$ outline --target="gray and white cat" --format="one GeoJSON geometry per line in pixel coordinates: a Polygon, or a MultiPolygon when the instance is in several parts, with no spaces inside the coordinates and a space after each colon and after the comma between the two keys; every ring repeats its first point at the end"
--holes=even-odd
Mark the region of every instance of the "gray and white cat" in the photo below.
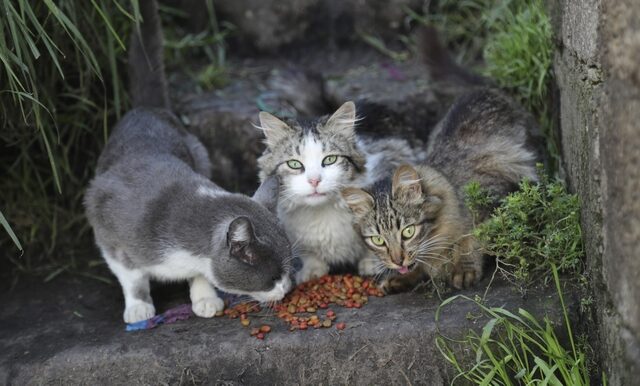
{"type": "Polygon", "coordinates": [[[211,317],[225,306],[217,294],[216,288],[230,293],[248,295],[261,302],[281,300],[291,287],[288,262],[291,258],[291,246],[276,216],[268,208],[275,209],[279,184],[276,178],[266,179],[252,198],[224,191],[208,179],[211,169],[207,152],[195,137],[187,133],[169,109],[162,60],[162,39],[156,1],[144,1],[139,4],[144,21],[138,31],[134,32],[130,51],[131,85],[134,109],[127,113],[114,129],[100,157],[96,173],[85,195],[86,214],[95,234],[96,242],[104,258],[122,286],[125,299],[124,321],[130,323],[151,318],[155,312],[149,289],[150,279],[166,281],[188,280],[193,311],[198,316],[211,317]]]}
{"type": "Polygon", "coordinates": [[[296,280],[302,282],[327,274],[332,266],[347,264],[358,264],[360,272],[367,272],[365,257],[370,254],[353,227],[353,216],[340,195],[340,190],[348,186],[365,186],[390,173],[400,164],[415,161],[413,152],[405,141],[396,139],[374,140],[357,136],[355,130],[357,120],[355,104],[347,101],[332,116],[308,121],[283,121],[266,112],[259,113],[260,127],[264,132],[266,148],[258,163],[260,170],[260,178],[263,182],[274,175],[279,177],[281,182],[280,197],[278,201],[278,214],[303,263],[303,268],[297,273],[296,280]]]}

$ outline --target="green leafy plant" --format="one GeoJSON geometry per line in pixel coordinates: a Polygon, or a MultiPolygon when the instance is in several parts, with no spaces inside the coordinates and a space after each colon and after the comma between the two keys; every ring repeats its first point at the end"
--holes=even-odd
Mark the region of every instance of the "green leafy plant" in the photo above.
{"type": "MultiPolygon", "coordinates": [[[[541,320],[522,308],[516,314],[500,307],[488,307],[480,301],[463,295],[454,296],[443,301],[436,312],[436,323],[445,306],[455,301],[464,300],[474,303],[482,315],[488,319],[480,333],[470,330],[461,341],[440,335],[436,339],[436,345],[444,357],[455,369],[457,374],[451,384],[463,379],[474,384],[483,385],[590,385],[588,362],[584,350],[575,342],[556,267],[552,264],[551,269],[562,309],[565,331],[569,341],[569,349],[564,345],[558,337],[554,323],[546,316],[541,320]],[[455,351],[456,344],[470,350],[462,351],[455,351]],[[471,356],[464,353],[470,352],[471,356]]],[[[606,385],[606,376],[602,380],[606,385]]]]}
{"type": "MultiPolygon", "coordinates": [[[[582,270],[582,260],[584,255],[579,218],[579,202],[577,196],[567,193],[562,183],[558,181],[551,181],[539,163],[538,168],[540,182],[522,181],[519,190],[507,196],[486,221],[476,225],[473,233],[488,254],[495,256],[497,268],[502,275],[520,288],[523,292],[533,283],[539,280],[548,281],[551,276],[551,265],[556,265],[561,272],[579,274],[582,270]]],[[[471,184],[466,187],[468,205],[473,214],[486,209],[486,204],[492,201],[476,184],[471,184]]]]}

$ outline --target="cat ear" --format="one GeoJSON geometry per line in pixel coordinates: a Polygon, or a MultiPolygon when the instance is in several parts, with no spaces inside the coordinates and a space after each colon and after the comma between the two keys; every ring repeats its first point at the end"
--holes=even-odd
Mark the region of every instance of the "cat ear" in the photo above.
{"type": "Polygon", "coordinates": [[[253,227],[248,217],[240,216],[233,220],[229,225],[227,233],[227,244],[229,248],[230,256],[252,265],[256,263],[256,255],[248,248],[248,244],[255,238],[253,227]]]}
{"type": "Polygon", "coordinates": [[[422,195],[422,187],[420,182],[420,178],[415,168],[409,165],[402,165],[394,172],[392,183],[392,198],[399,198],[401,194],[405,199],[410,200],[420,199],[422,195]]]}
{"type": "Polygon", "coordinates": [[[328,120],[324,127],[328,130],[339,133],[345,136],[350,136],[354,135],[354,128],[356,121],[356,106],[352,101],[348,101],[341,106],[328,120]]]}
{"type": "Polygon", "coordinates": [[[346,188],[341,191],[341,195],[346,203],[357,218],[360,218],[373,209],[374,204],[374,200],[372,196],[364,190],[356,188],[346,188]]]}
{"type": "Polygon", "coordinates": [[[272,175],[263,181],[252,197],[253,200],[259,203],[265,207],[274,214],[276,211],[279,193],[280,182],[278,176],[272,175]]]}
{"type": "Polygon", "coordinates": [[[264,132],[267,146],[273,146],[291,134],[292,130],[286,123],[267,112],[261,111],[259,114],[260,127],[264,132]]]}

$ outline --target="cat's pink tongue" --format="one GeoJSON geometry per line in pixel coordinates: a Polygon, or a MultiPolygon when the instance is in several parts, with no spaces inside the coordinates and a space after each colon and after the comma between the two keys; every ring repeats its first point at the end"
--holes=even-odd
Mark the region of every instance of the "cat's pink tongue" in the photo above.
{"type": "Polygon", "coordinates": [[[399,268],[398,271],[401,274],[405,274],[409,272],[409,269],[405,266],[403,266],[399,268]]]}

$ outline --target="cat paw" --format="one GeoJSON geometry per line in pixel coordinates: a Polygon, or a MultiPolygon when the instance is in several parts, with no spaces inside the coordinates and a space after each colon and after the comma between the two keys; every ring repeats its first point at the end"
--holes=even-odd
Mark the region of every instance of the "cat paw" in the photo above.
{"type": "Polygon", "coordinates": [[[200,317],[209,318],[213,317],[216,313],[224,309],[224,304],[223,300],[217,297],[207,297],[199,300],[193,303],[192,308],[194,314],[200,317]]]}
{"type": "Polygon", "coordinates": [[[455,267],[451,277],[450,282],[453,287],[457,289],[465,289],[470,288],[476,284],[480,279],[482,275],[482,272],[474,267],[470,266],[465,267],[464,264],[461,264],[457,267],[455,267]]]}
{"type": "Polygon", "coordinates": [[[313,279],[321,277],[329,273],[329,265],[322,261],[315,259],[310,259],[303,262],[303,267],[300,271],[296,273],[296,282],[299,284],[303,283],[313,279]]]}
{"type": "Polygon", "coordinates": [[[412,288],[411,284],[406,281],[401,277],[391,277],[393,278],[386,279],[378,284],[378,288],[385,294],[390,295],[388,294],[393,294],[410,291],[412,288]]]}
{"type": "Polygon", "coordinates": [[[155,316],[155,309],[153,305],[149,303],[140,302],[136,302],[136,303],[126,308],[124,312],[124,319],[125,323],[133,323],[141,321],[147,320],[155,316]]]}

